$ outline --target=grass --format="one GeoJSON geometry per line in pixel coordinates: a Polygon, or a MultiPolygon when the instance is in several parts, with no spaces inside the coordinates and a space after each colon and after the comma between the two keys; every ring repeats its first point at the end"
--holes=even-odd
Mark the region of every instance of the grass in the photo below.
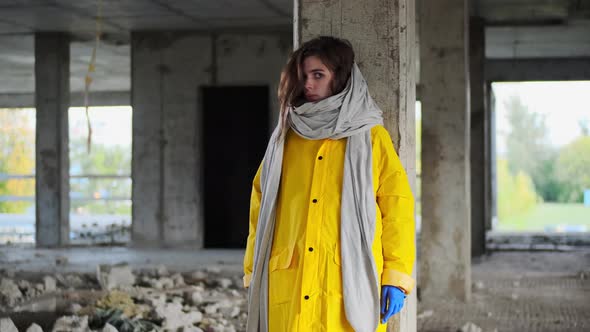
{"type": "Polygon", "coordinates": [[[512,216],[499,221],[495,230],[502,231],[545,231],[549,229],[553,229],[557,226],[562,226],[566,225],[571,226],[585,226],[586,231],[590,231],[590,208],[581,204],[543,203],[542,203],[537,205],[529,211],[517,216],[512,216]]]}

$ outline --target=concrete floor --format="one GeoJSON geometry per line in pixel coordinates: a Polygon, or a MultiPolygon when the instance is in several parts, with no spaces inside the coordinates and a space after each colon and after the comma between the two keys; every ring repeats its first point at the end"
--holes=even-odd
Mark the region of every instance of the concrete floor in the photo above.
{"type": "Polygon", "coordinates": [[[471,322],[482,328],[482,332],[502,331],[538,332],[590,331],[590,283],[588,279],[590,275],[590,247],[578,248],[568,252],[542,251],[532,252],[495,252],[472,265],[472,301],[468,304],[422,299],[418,307],[418,331],[456,331],[466,323],[471,322]]]}
{"type": "Polygon", "coordinates": [[[165,265],[170,271],[187,272],[209,268],[213,268],[241,274],[244,251],[231,249],[215,250],[191,249],[147,249],[120,247],[76,247],[64,249],[37,249],[29,245],[0,247],[0,270],[11,271],[17,273],[23,272],[28,273],[51,273],[60,272],[95,273],[98,264],[110,264],[127,263],[134,269],[148,269],[160,265],[165,265]],[[65,257],[67,263],[63,263],[65,257]]]}
{"type": "MultiPolygon", "coordinates": [[[[496,251],[472,264],[473,299],[469,304],[421,299],[418,306],[418,331],[456,331],[468,321],[482,328],[482,332],[503,331],[590,331],[590,283],[588,279],[590,272],[590,247],[577,247],[573,250],[560,252],[554,251],[496,251]]],[[[13,247],[3,247],[0,251],[0,275],[5,273],[21,275],[74,272],[95,274],[97,264],[112,264],[127,262],[135,269],[153,268],[158,265],[165,265],[170,271],[185,272],[209,268],[213,268],[236,277],[241,277],[243,250],[141,249],[118,247],[75,248],[54,250],[38,249],[28,246],[13,247]],[[63,264],[64,257],[68,263],[63,264]]]]}

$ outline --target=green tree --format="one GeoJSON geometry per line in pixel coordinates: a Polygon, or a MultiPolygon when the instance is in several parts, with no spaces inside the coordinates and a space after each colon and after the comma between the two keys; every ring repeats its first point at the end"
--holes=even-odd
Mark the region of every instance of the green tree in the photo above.
{"type": "MultiPolygon", "coordinates": [[[[70,140],[70,174],[75,175],[125,175],[130,174],[131,160],[130,148],[125,146],[109,146],[93,143],[90,155],[86,148],[86,142],[84,138],[70,140]]],[[[99,198],[104,197],[131,197],[131,181],[119,178],[106,179],[76,178],[71,180],[70,190],[74,198],[78,196],[99,198]]],[[[86,201],[73,199],[70,204],[74,210],[97,214],[130,214],[130,205],[124,201],[109,201],[107,205],[102,201],[86,201]]]]}
{"type": "Polygon", "coordinates": [[[560,194],[560,201],[571,202],[583,202],[583,189],[590,189],[590,136],[582,136],[562,148],[557,159],[556,168],[556,174],[559,180],[562,184],[562,191],[560,194]]]}
{"type": "Polygon", "coordinates": [[[549,143],[547,135],[548,131],[545,121],[545,116],[528,110],[519,97],[513,95],[505,104],[508,111],[507,118],[510,127],[506,142],[508,167],[512,174],[517,174],[522,172],[530,175],[535,189],[545,201],[555,201],[559,195],[560,186],[556,179],[554,172],[557,153],[549,143]]]}
{"type": "MultiPolygon", "coordinates": [[[[31,113],[21,109],[0,109],[0,173],[7,174],[26,175],[33,174],[35,166],[34,155],[34,149],[35,135],[34,130],[31,125],[31,113]]],[[[33,196],[35,188],[34,180],[28,179],[12,179],[4,181],[0,181],[0,195],[17,196],[33,196]]],[[[7,202],[0,201],[0,213],[23,213],[34,203],[25,201],[7,202]]]]}
{"type": "Polygon", "coordinates": [[[542,199],[536,193],[531,178],[520,170],[515,177],[509,169],[507,160],[502,159],[498,159],[497,164],[498,188],[500,192],[498,196],[498,215],[500,222],[509,217],[521,215],[527,212],[536,206],[537,202],[542,199]]]}

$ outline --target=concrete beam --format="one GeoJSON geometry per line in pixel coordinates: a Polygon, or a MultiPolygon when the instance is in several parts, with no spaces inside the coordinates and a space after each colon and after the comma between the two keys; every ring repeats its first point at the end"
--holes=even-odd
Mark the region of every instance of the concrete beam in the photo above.
{"type": "Polygon", "coordinates": [[[486,27],[486,58],[502,59],[519,58],[525,59],[530,58],[555,58],[590,57],[590,25],[587,21],[580,24],[554,25],[536,26],[532,27],[528,26],[516,26],[486,27]]]}
{"type": "MultiPolygon", "coordinates": [[[[388,129],[415,192],[415,84],[416,80],[415,37],[415,0],[378,1],[374,0],[360,2],[353,0],[320,1],[310,0],[297,0],[295,4],[294,33],[295,48],[303,42],[319,35],[329,35],[346,38],[352,43],[356,54],[356,60],[368,83],[371,94],[384,113],[385,127],[388,129]]],[[[416,292],[412,292],[400,315],[393,316],[388,325],[388,331],[416,331],[416,292]]]]}
{"type": "Polygon", "coordinates": [[[527,81],[556,81],[579,80],[590,80],[590,56],[583,58],[546,58],[524,59],[487,59],[485,66],[485,79],[490,82],[527,81]]]}
{"type": "MultiPolygon", "coordinates": [[[[127,106],[131,104],[129,91],[94,91],[89,93],[89,106],[127,106]]],[[[0,108],[31,108],[35,107],[35,93],[2,93],[0,96],[0,108]]],[[[70,107],[84,107],[84,92],[71,92],[69,97],[70,101],[70,107]]]]}
{"type": "Polygon", "coordinates": [[[35,74],[36,140],[36,246],[41,247],[49,247],[64,246],[69,243],[69,152],[68,122],[69,94],[69,38],[67,33],[36,33],[35,38],[35,74]]]}
{"type": "Polygon", "coordinates": [[[421,46],[422,154],[422,212],[420,277],[421,297],[445,300],[453,299],[469,301],[471,292],[471,264],[470,157],[470,129],[468,31],[468,2],[464,0],[441,0],[422,3],[420,16],[421,46]]]}

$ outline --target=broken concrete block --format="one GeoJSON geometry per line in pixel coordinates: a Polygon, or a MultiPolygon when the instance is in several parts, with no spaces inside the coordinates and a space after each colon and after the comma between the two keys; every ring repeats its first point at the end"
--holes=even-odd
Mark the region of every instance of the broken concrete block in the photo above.
{"type": "Polygon", "coordinates": [[[1,319],[0,320],[0,331],[5,332],[19,332],[18,330],[10,318],[3,318],[1,319]]]}
{"type": "Polygon", "coordinates": [[[190,294],[190,304],[194,305],[198,305],[202,303],[204,299],[202,294],[201,291],[196,291],[191,293],[190,294]]]}
{"type": "Polygon", "coordinates": [[[17,303],[22,300],[23,296],[17,284],[13,280],[4,278],[0,282],[0,303],[4,303],[11,307],[17,303]]]}
{"type": "Polygon", "coordinates": [[[209,314],[210,315],[216,313],[219,307],[220,306],[216,303],[215,303],[207,305],[204,309],[205,313],[209,314]]]}
{"type": "Polygon", "coordinates": [[[169,274],[169,273],[165,265],[158,265],[156,268],[156,275],[159,277],[168,276],[169,274]]]}
{"type": "Polygon", "coordinates": [[[43,281],[46,293],[47,292],[51,292],[56,291],[56,279],[50,276],[45,276],[44,278],[43,276],[43,281]]]}
{"type": "Polygon", "coordinates": [[[172,274],[171,278],[173,282],[175,287],[185,286],[185,282],[184,279],[182,275],[178,273],[177,273],[173,275],[172,274]]]}
{"type": "Polygon", "coordinates": [[[66,331],[71,332],[89,332],[91,331],[88,326],[88,316],[63,316],[56,321],[53,327],[52,332],[62,332],[66,331]]]}
{"type": "Polygon", "coordinates": [[[206,273],[202,271],[196,271],[191,274],[191,278],[197,280],[206,280],[208,277],[207,273],[206,273]]]}
{"type": "Polygon", "coordinates": [[[97,279],[102,288],[108,290],[119,288],[132,287],[135,282],[135,277],[130,268],[127,264],[123,264],[119,265],[99,265],[97,268],[97,279]]]}
{"type": "Polygon", "coordinates": [[[182,330],[182,332],[204,332],[201,328],[193,326],[188,326],[190,327],[184,327],[182,330]]]}
{"type": "Polygon", "coordinates": [[[460,332],[482,332],[482,329],[478,326],[471,322],[467,322],[466,324],[461,327],[460,332]]]}
{"type": "Polygon", "coordinates": [[[221,287],[221,288],[225,289],[229,288],[232,284],[233,283],[230,279],[226,278],[222,278],[218,280],[218,282],[221,287]]]}
{"type": "Polygon", "coordinates": [[[118,330],[113,326],[108,323],[107,322],[101,331],[102,332],[118,332],[118,330]]]}
{"type": "Polygon", "coordinates": [[[34,323],[28,327],[26,331],[27,332],[43,332],[42,328],[38,325],[34,323]]]}
{"type": "Polygon", "coordinates": [[[203,317],[201,312],[197,311],[192,311],[187,313],[183,312],[183,308],[181,304],[177,303],[166,303],[155,308],[155,313],[158,318],[163,319],[162,327],[165,329],[169,329],[172,330],[184,327],[191,326],[194,324],[201,322],[203,317]]]}

